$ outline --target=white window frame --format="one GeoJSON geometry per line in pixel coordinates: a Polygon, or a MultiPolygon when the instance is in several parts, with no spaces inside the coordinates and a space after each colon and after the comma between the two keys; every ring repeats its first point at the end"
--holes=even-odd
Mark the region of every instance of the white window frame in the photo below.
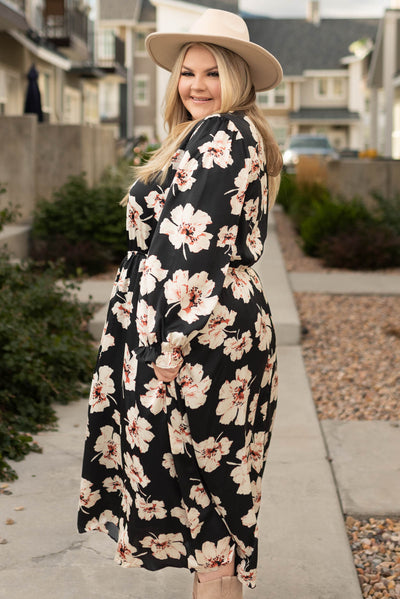
{"type": "Polygon", "coordinates": [[[146,37],[148,34],[148,32],[140,30],[136,30],[135,45],[135,56],[146,56],[147,58],[147,54],[144,41],[146,37]],[[138,38],[139,36],[143,36],[143,46],[144,47],[140,48],[138,42],[138,38]]]}
{"type": "Polygon", "coordinates": [[[326,75],[328,76],[319,76],[314,79],[314,85],[315,97],[319,99],[326,99],[333,100],[331,99],[341,100],[345,98],[345,77],[332,76],[326,75]],[[335,93],[335,82],[341,81],[341,94],[335,93]],[[326,94],[320,93],[320,83],[322,80],[326,85],[326,94]]]}
{"type": "Polygon", "coordinates": [[[289,105],[289,90],[288,85],[283,81],[280,85],[272,90],[257,93],[257,102],[260,108],[264,109],[275,108],[287,108],[289,105]],[[284,95],[284,102],[277,102],[275,98],[279,95],[284,95]]]}
{"type": "Polygon", "coordinates": [[[145,74],[141,74],[139,75],[135,75],[134,80],[134,106],[149,106],[150,102],[150,79],[149,75],[145,74]],[[139,93],[139,89],[141,91],[144,90],[143,99],[139,93]],[[143,88],[142,87],[143,83],[143,88]]]}

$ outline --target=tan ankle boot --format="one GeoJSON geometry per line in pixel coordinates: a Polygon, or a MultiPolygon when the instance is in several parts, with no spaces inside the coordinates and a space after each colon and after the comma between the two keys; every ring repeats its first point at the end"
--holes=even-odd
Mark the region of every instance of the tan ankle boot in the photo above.
{"type": "Polygon", "coordinates": [[[233,576],[223,577],[205,582],[200,582],[196,573],[195,575],[193,593],[193,599],[242,599],[243,597],[242,585],[237,578],[233,576]]]}

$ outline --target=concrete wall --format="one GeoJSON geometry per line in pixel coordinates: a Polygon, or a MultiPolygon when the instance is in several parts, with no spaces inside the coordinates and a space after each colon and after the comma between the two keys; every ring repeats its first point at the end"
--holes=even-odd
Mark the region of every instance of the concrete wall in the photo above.
{"type": "Polygon", "coordinates": [[[371,193],[376,191],[386,197],[392,197],[396,195],[400,195],[400,161],[392,160],[385,160],[347,159],[328,164],[326,181],[329,189],[334,193],[349,199],[357,196],[367,201],[372,198],[371,193]]]}
{"type": "Polygon", "coordinates": [[[100,126],[63,125],[43,123],[39,124],[34,114],[17,117],[0,117],[0,183],[6,186],[7,192],[2,198],[2,203],[10,201],[14,206],[19,205],[21,214],[19,222],[27,224],[31,219],[38,198],[50,198],[53,191],[65,183],[70,175],[78,175],[85,171],[88,183],[91,187],[98,182],[103,172],[108,166],[115,165],[117,156],[115,142],[112,131],[100,126]]]}

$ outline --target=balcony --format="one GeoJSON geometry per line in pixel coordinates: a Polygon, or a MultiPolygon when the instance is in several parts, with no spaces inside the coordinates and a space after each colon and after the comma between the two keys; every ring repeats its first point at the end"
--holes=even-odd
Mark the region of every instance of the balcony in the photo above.
{"type": "Polygon", "coordinates": [[[66,54],[71,60],[78,61],[83,61],[87,60],[89,56],[88,39],[88,11],[85,9],[81,9],[76,6],[68,7],[71,3],[66,0],[46,0],[44,10],[44,25],[45,37],[66,54]]]}
{"type": "Polygon", "coordinates": [[[0,0],[0,30],[15,29],[20,29],[24,31],[28,29],[28,25],[25,18],[25,0],[8,0],[4,1],[0,0]]]}
{"type": "Polygon", "coordinates": [[[108,31],[98,31],[95,36],[95,61],[96,67],[100,68],[108,73],[114,73],[119,75],[124,79],[126,78],[125,57],[125,43],[111,31],[107,30],[108,31]]]}

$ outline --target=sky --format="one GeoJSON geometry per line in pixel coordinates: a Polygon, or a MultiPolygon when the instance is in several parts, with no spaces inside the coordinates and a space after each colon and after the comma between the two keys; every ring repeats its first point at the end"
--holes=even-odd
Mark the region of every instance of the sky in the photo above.
{"type": "MultiPolygon", "coordinates": [[[[400,0],[320,0],[320,9],[322,18],[357,17],[381,17],[385,9],[396,4],[400,9],[400,0]]],[[[241,10],[257,14],[275,17],[297,18],[306,16],[308,0],[239,0],[241,8],[241,10]]]]}

